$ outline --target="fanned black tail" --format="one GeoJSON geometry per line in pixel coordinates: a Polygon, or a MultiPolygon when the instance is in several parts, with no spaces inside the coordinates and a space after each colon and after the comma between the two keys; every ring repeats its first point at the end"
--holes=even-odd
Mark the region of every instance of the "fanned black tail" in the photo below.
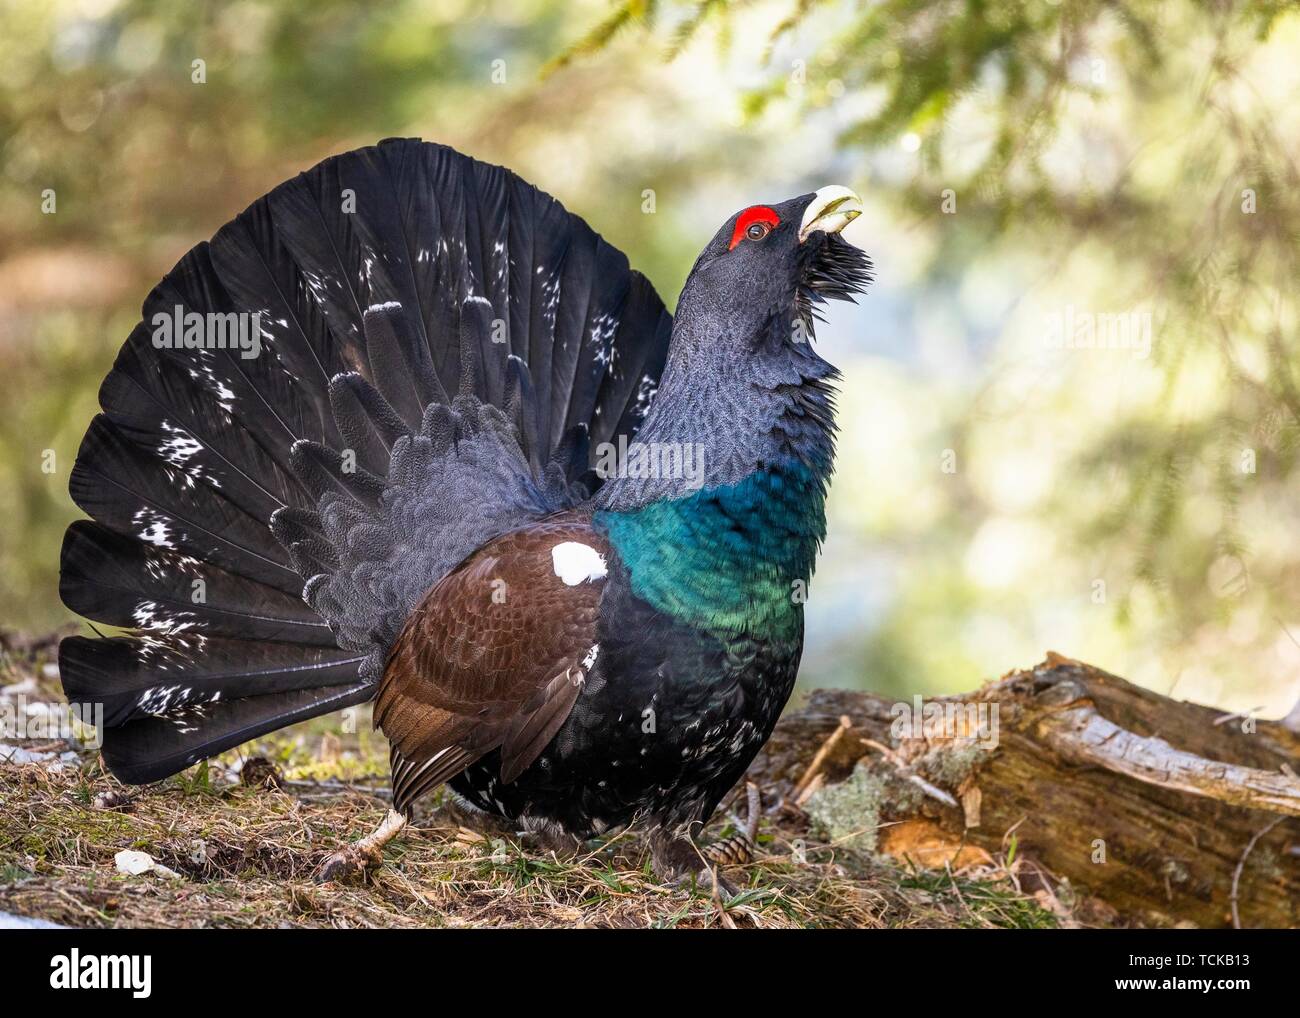
{"type": "Polygon", "coordinates": [[[62,552],[61,596],[72,611],[132,633],[108,639],[67,638],[60,647],[60,669],[69,702],[103,706],[105,762],[123,781],[152,781],[273,729],[371,698],[386,647],[412,601],[486,537],[564,502],[587,473],[587,446],[636,433],[663,367],[671,322],[652,286],[582,221],[510,172],[417,140],[392,140],[331,159],[275,189],[190,253],[154,289],[100,391],[101,408],[80,448],[69,489],[90,518],[69,527],[62,552]],[[256,314],[261,334],[221,346],[211,325],[159,345],[160,322],[192,314],[256,314]]]}

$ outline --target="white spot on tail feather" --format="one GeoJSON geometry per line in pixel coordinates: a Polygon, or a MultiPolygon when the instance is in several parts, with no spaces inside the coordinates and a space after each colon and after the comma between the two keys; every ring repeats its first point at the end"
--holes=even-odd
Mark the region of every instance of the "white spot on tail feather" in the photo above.
{"type": "Polygon", "coordinates": [[[564,542],[555,546],[552,550],[554,572],[566,585],[572,586],[589,581],[603,579],[607,573],[605,559],[593,547],[577,542],[564,542]]]}

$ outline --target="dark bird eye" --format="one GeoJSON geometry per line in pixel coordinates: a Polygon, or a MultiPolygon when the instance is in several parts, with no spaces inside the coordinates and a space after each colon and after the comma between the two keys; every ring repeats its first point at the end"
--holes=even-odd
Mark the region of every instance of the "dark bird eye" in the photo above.
{"type": "Polygon", "coordinates": [[[771,229],[770,225],[764,222],[756,222],[749,225],[746,231],[747,238],[751,240],[761,240],[769,234],[771,229]]]}

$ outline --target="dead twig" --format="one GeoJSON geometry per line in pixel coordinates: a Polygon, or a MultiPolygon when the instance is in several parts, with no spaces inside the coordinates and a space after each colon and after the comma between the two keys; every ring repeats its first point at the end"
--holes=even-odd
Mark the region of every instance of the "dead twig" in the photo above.
{"type": "Polygon", "coordinates": [[[1258,842],[1280,824],[1286,817],[1278,816],[1254,835],[1247,844],[1236,866],[1232,880],[1230,898],[1233,925],[1234,929],[1241,929],[1238,907],[1238,892],[1239,882],[1247,859],[1258,842]]]}
{"type": "Polygon", "coordinates": [[[848,715],[841,715],[838,726],[824,741],[810,762],[803,775],[792,791],[792,799],[801,806],[806,799],[804,794],[820,772],[831,752],[848,731],[852,730],[852,722],[848,715]]]}
{"type": "Polygon", "coordinates": [[[917,786],[923,793],[948,806],[956,807],[960,804],[951,794],[931,783],[914,772],[900,756],[890,748],[875,740],[864,738],[860,741],[879,752],[895,767],[901,777],[917,786]]]}

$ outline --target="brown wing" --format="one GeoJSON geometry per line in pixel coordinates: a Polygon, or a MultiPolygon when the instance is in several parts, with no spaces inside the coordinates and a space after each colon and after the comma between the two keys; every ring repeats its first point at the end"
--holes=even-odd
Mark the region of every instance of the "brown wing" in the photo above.
{"type": "Polygon", "coordinates": [[[609,548],[584,519],[569,514],[497,538],[482,547],[435,586],[407,622],[393,647],[376,699],[375,720],[392,744],[394,806],[401,810],[493,749],[501,749],[502,781],[510,782],[532,763],[563,724],[578,695],[591,661],[609,548]]]}

